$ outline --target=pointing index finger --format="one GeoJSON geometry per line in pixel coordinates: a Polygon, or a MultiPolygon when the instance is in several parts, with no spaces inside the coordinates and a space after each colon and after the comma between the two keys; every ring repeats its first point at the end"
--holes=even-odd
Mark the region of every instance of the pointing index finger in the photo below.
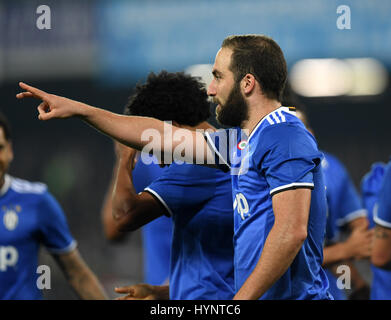
{"type": "Polygon", "coordinates": [[[34,87],[28,85],[22,82],[19,82],[19,85],[20,87],[28,92],[30,92],[34,96],[43,100],[47,97],[47,93],[41,90],[34,87]]]}

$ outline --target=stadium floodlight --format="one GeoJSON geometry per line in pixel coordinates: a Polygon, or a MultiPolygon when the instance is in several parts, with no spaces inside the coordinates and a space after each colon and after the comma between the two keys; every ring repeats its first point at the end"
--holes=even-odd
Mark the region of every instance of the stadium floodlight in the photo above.
{"type": "Polygon", "coordinates": [[[289,75],[290,82],[293,90],[302,96],[313,97],[319,97],[349,95],[351,96],[364,95],[374,95],[382,93],[386,87],[388,79],[385,67],[378,61],[372,58],[354,58],[350,59],[306,59],[298,61],[292,68],[289,75]]]}
{"type": "Polygon", "coordinates": [[[387,72],[385,68],[378,60],[371,58],[362,58],[358,59],[347,59],[345,60],[350,66],[352,70],[354,77],[353,87],[351,89],[348,93],[348,95],[356,96],[359,95],[374,95],[382,93],[385,89],[387,85],[388,81],[388,76],[387,72]]]}

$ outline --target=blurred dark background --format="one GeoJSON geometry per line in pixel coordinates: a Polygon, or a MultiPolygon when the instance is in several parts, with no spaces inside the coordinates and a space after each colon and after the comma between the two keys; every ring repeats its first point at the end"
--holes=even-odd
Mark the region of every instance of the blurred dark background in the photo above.
{"type": "MultiPolygon", "coordinates": [[[[268,1],[155,1],[118,1],[45,1],[51,10],[51,30],[41,30],[36,26],[38,1],[0,1],[0,92],[1,110],[12,122],[15,158],[10,173],[23,179],[45,182],[64,208],[72,232],[78,241],[81,254],[103,283],[111,297],[115,297],[112,287],[142,281],[142,248],[140,232],[133,233],[121,244],[110,243],[104,239],[100,211],[107,185],[111,177],[114,158],[112,141],[77,119],[42,122],[37,119],[36,101],[17,101],[18,81],[24,81],[49,92],[64,96],[115,112],[121,113],[125,103],[136,83],[143,80],[150,71],[181,71],[195,64],[212,64],[222,41],[228,34],[261,33],[272,36],[284,50],[290,71],[301,59],[348,58],[375,58],[385,71],[383,86],[377,93],[352,95],[348,93],[329,94],[312,97],[297,92],[300,103],[305,105],[308,116],[321,148],[337,156],[346,166],[358,189],[363,176],[375,161],[387,161],[391,153],[390,107],[391,93],[390,76],[391,54],[391,28],[388,15],[391,11],[390,1],[343,1],[351,10],[351,29],[340,30],[336,24],[338,1],[298,1],[294,4],[288,0],[268,1]]],[[[52,289],[44,292],[47,299],[71,299],[75,298],[52,259],[43,250],[40,262],[52,266],[52,289]]]]}

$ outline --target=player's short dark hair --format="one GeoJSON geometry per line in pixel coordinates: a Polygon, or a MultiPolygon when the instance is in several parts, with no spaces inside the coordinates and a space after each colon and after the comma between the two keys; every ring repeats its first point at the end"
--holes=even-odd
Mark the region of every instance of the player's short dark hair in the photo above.
{"type": "Polygon", "coordinates": [[[130,97],[125,107],[124,113],[128,115],[144,116],[156,118],[162,120],[176,121],[178,124],[183,125],[195,126],[209,118],[210,114],[210,107],[206,90],[203,84],[196,78],[182,72],[170,73],[162,70],[159,74],[149,73],[147,80],[144,84],[138,84],[135,89],[135,93],[130,97]]]}
{"type": "Polygon", "coordinates": [[[10,141],[11,139],[11,129],[10,124],[8,120],[2,112],[0,110],[0,128],[2,128],[4,133],[4,136],[7,141],[10,141]]]}
{"type": "Polygon", "coordinates": [[[227,37],[222,44],[222,48],[229,48],[233,50],[231,60],[230,69],[234,74],[235,81],[238,82],[247,74],[252,74],[259,83],[265,96],[271,99],[281,100],[282,95],[287,77],[287,65],[282,51],[278,44],[272,39],[263,35],[236,35],[227,37]]]}

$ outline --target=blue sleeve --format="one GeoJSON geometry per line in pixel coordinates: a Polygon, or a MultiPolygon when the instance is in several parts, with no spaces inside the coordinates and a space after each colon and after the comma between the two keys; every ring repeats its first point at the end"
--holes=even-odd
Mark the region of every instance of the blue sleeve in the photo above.
{"type": "Polygon", "coordinates": [[[382,186],[379,195],[377,213],[375,209],[374,217],[374,221],[379,225],[384,227],[391,228],[391,171],[391,160],[387,166],[382,186]]]}
{"type": "Polygon", "coordinates": [[[323,155],[317,148],[316,142],[311,134],[302,127],[289,123],[284,123],[266,127],[262,133],[262,139],[253,154],[252,160],[257,168],[265,176],[270,189],[270,194],[272,195],[289,189],[304,188],[314,189],[313,171],[321,162],[323,155]]]}
{"type": "Polygon", "coordinates": [[[178,172],[178,170],[172,170],[175,165],[172,164],[168,170],[159,178],[153,182],[144,190],[149,192],[159,200],[167,210],[168,214],[171,216],[176,212],[184,211],[191,208],[193,212],[195,207],[198,206],[202,207],[206,201],[213,197],[215,188],[213,184],[213,177],[217,170],[195,165],[186,165],[190,169],[185,172],[178,172]],[[205,178],[205,172],[207,173],[208,178],[205,178]]]}
{"type": "Polygon", "coordinates": [[[325,157],[330,160],[329,165],[333,167],[328,169],[327,174],[335,174],[335,176],[331,178],[339,182],[327,187],[327,195],[334,198],[328,203],[331,205],[329,209],[335,219],[337,226],[342,226],[358,218],[367,216],[367,211],[362,207],[360,198],[352,181],[345,167],[337,159],[333,158],[329,159],[330,155],[325,157]]]}
{"type": "Polygon", "coordinates": [[[386,164],[381,162],[377,162],[372,165],[370,171],[363,178],[361,184],[361,188],[362,202],[363,206],[367,209],[370,222],[373,227],[373,210],[378,199],[379,194],[382,184],[385,172],[386,164]]]}
{"type": "Polygon", "coordinates": [[[76,242],[71,234],[63,211],[61,207],[54,197],[49,192],[45,192],[41,197],[40,201],[37,208],[38,212],[40,231],[42,236],[42,240],[49,252],[57,254],[66,253],[72,251],[76,246],[76,242]]]}

